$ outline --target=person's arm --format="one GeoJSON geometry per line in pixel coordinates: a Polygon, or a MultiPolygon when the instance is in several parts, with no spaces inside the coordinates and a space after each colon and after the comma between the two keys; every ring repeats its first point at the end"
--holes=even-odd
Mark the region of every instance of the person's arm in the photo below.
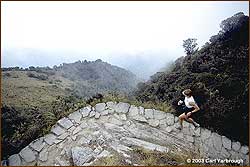
{"type": "Polygon", "coordinates": [[[181,101],[180,99],[178,102],[178,105],[182,105],[183,103],[182,99],[181,101]]]}
{"type": "Polygon", "coordinates": [[[189,102],[189,105],[193,106],[194,108],[193,112],[192,110],[191,113],[192,113],[196,112],[200,110],[199,106],[195,103],[193,102],[189,102]]]}

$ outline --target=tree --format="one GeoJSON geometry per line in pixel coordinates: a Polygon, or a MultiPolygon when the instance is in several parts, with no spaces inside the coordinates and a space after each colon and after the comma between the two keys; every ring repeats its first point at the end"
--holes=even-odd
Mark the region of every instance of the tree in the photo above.
{"type": "Polygon", "coordinates": [[[185,50],[185,52],[187,55],[191,55],[195,53],[195,52],[199,50],[198,49],[197,45],[198,45],[196,41],[198,40],[194,38],[189,38],[185,40],[183,40],[183,46],[185,50]]]}
{"type": "Polygon", "coordinates": [[[236,14],[231,17],[226,19],[221,22],[220,27],[221,29],[220,34],[230,31],[235,28],[238,27],[242,26],[241,25],[240,23],[239,25],[241,18],[244,18],[245,16],[243,12],[240,12],[236,14]]]}

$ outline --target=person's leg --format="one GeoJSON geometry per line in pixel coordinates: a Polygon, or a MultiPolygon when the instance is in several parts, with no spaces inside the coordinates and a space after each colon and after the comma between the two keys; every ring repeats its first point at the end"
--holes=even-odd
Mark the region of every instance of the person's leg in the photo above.
{"type": "Polygon", "coordinates": [[[200,125],[198,124],[191,118],[186,118],[185,120],[191,123],[196,127],[198,127],[200,125]]]}
{"type": "Polygon", "coordinates": [[[184,128],[183,127],[183,121],[186,117],[185,113],[184,113],[180,115],[179,118],[180,129],[184,128]]]}

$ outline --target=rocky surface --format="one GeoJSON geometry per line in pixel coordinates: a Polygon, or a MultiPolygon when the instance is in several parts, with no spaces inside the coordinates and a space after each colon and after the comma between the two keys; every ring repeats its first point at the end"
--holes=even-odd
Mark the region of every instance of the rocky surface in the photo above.
{"type": "Polygon", "coordinates": [[[18,153],[9,157],[8,161],[9,165],[14,166],[39,165],[40,166],[67,166],[71,165],[78,166],[84,166],[92,164],[104,157],[110,157],[117,154],[122,157],[127,162],[131,165],[138,165],[133,162],[133,148],[140,147],[149,150],[163,152],[167,154],[176,150],[183,151],[187,151],[193,155],[199,155],[192,158],[203,158],[238,159],[242,159],[243,165],[249,165],[249,151],[248,146],[242,146],[238,141],[232,141],[226,137],[202,128],[196,128],[190,124],[184,121],[184,127],[181,131],[177,129],[178,125],[178,118],[172,114],[152,109],[146,109],[125,103],[121,102],[117,103],[113,102],[95,104],[95,107],[87,106],[58,121],[52,128],[50,133],[32,142],[18,153]]]}

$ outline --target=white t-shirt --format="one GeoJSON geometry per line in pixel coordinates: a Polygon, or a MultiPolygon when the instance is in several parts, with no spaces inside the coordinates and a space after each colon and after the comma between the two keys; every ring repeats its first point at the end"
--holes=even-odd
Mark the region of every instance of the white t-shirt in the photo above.
{"type": "Polygon", "coordinates": [[[189,97],[185,97],[184,102],[186,106],[186,107],[190,108],[194,107],[192,106],[188,103],[192,102],[196,104],[195,100],[194,100],[193,96],[189,97]]]}

